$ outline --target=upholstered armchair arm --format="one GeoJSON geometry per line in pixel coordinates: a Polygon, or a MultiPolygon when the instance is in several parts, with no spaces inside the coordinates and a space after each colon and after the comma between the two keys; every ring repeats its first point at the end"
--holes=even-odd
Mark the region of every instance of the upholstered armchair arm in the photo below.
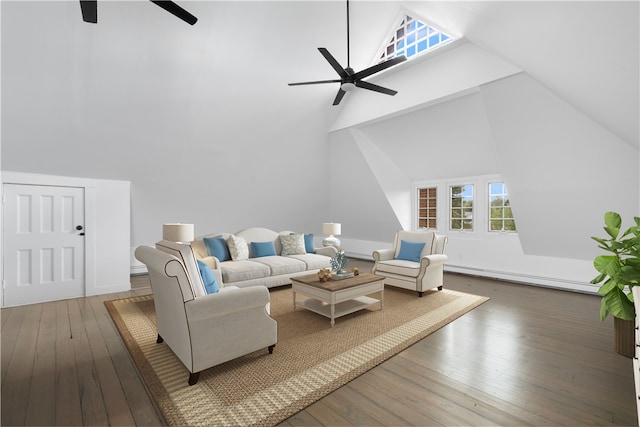
{"type": "Polygon", "coordinates": [[[231,313],[244,311],[259,307],[266,309],[266,305],[269,301],[269,293],[266,287],[260,286],[251,286],[251,287],[235,289],[203,296],[190,301],[185,304],[189,322],[197,322],[216,317],[224,316],[231,313]]]}
{"type": "Polygon", "coordinates": [[[447,255],[441,254],[434,254],[432,255],[427,255],[421,258],[420,262],[420,266],[421,270],[425,269],[430,266],[434,266],[444,264],[448,259],[447,255]]]}
{"type": "Polygon", "coordinates": [[[317,254],[328,256],[333,258],[338,252],[337,248],[330,246],[326,247],[315,248],[317,254]]]}
{"type": "Polygon", "coordinates": [[[389,260],[393,259],[394,257],[395,252],[393,248],[389,248],[387,249],[383,249],[374,251],[373,254],[372,253],[375,262],[389,260]]]}

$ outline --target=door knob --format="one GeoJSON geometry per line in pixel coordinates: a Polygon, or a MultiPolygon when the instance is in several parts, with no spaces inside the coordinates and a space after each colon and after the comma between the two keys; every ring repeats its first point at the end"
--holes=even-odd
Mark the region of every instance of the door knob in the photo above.
{"type": "Polygon", "coordinates": [[[77,227],[76,225],[76,230],[81,231],[79,230],[83,230],[83,226],[82,225],[78,225],[77,227]]]}

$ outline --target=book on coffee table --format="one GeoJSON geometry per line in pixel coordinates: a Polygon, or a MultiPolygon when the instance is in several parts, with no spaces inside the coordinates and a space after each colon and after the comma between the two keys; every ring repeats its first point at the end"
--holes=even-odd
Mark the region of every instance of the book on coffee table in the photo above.
{"type": "Polygon", "coordinates": [[[332,280],[341,280],[354,277],[354,273],[352,272],[348,272],[350,273],[334,274],[332,276],[332,280]]]}

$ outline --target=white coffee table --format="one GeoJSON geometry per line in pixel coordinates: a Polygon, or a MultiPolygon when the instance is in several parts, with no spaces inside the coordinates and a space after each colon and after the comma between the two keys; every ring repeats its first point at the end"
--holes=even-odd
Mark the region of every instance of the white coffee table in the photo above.
{"type": "Polygon", "coordinates": [[[329,318],[333,327],[337,318],[369,307],[379,303],[380,309],[383,309],[384,295],[384,277],[371,274],[362,274],[346,279],[321,282],[316,274],[303,276],[292,277],[293,308],[300,307],[314,312],[329,318]],[[307,297],[304,301],[297,301],[297,293],[307,297]],[[375,293],[379,293],[379,299],[366,296],[375,293]]]}

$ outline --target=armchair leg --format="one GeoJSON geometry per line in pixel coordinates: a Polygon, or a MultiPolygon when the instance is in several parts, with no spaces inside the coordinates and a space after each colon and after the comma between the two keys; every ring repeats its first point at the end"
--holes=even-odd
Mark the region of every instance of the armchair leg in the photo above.
{"type": "Polygon", "coordinates": [[[275,347],[275,344],[270,346],[269,345],[268,350],[269,354],[272,354],[275,347]]]}
{"type": "Polygon", "coordinates": [[[425,292],[418,291],[418,294],[420,298],[422,298],[424,293],[425,292]]]}
{"type": "Polygon", "coordinates": [[[190,373],[188,384],[191,386],[195,385],[198,381],[200,373],[201,372],[198,372],[194,373],[190,373]]]}
{"type": "Polygon", "coordinates": [[[159,343],[163,343],[163,341],[164,341],[162,337],[158,334],[157,336],[157,340],[156,343],[161,344],[159,343]]]}
{"type": "Polygon", "coordinates": [[[438,289],[440,292],[443,288],[443,287],[442,285],[438,286],[437,290],[438,289]]]}

